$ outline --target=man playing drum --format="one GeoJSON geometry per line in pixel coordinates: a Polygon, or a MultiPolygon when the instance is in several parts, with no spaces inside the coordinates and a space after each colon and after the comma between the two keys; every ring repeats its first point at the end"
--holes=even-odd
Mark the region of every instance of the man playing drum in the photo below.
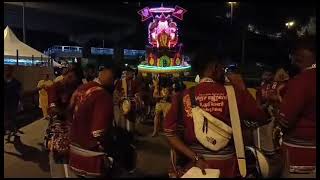
{"type": "Polygon", "coordinates": [[[272,83],[274,76],[273,72],[270,70],[266,69],[263,73],[261,79],[262,79],[261,84],[259,88],[257,88],[257,92],[256,99],[258,104],[261,105],[265,105],[267,102],[268,93],[269,93],[271,89],[272,83]]]}
{"type": "Polygon", "coordinates": [[[120,94],[122,98],[121,102],[119,103],[120,105],[126,121],[126,127],[127,131],[134,133],[135,133],[136,113],[136,109],[137,105],[139,105],[140,101],[140,97],[139,93],[140,91],[140,87],[138,83],[134,78],[134,73],[131,69],[127,69],[129,70],[125,72],[125,75],[121,82],[117,83],[116,90],[121,93],[120,94]]]}
{"type": "Polygon", "coordinates": [[[73,117],[71,129],[71,139],[69,164],[71,168],[78,176],[91,177],[97,177],[104,176],[110,164],[109,160],[105,153],[105,137],[112,125],[113,117],[113,113],[112,94],[107,90],[110,90],[113,84],[113,72],[108,68],[104,68],[99,73],[99,77],[95,80],[82,85],[75,91],[71,100],[71,104],[73,112],[73,117]]]}
{"type": "Polygon", "coordinates": [[[279,109],[279,105],[283,96],[285,89],[286,81],[290,78],[283,68],[279,68],[276,72],[272,81],[267,77],[265,72],[263,76],[264,81],[259,91],[259,99],[257,99],[258,103],[263,107],[268,109],[268,114],[272,117],[271,121],[267,124],[263,126],[253,130],[253,135],[256,148],[260,151],[262,156],[264,156],[259,158],[266,160],[259,163],[262,177],[277,177],[281,171],[281,164],[278,162],[281,160],[279,148],[275,143],[272,137],[273,135],[273,131],[275,127],[275,116],[279,109]]]}
{"type": "MultiPolygon", "coordinates": [[[[233,143],[231,139],[224,148],[216,151],[201,146],[198,139],[194,128],[197,125],[194,123],[192,103],[191,105],[192,91],[187,89],[173,97],[172,101],[172,105],[164,121],[164,131],[169,143],[173,149],[187,157],[186,164],[183,165],[182,173],[194,166],[199,167],[205,174],[204,169],[208,168],[220,170],[220,177],[235,177],[239,176],[239,171],[233,143]],[[182,138],[177,135],[180,126],[184,127],[182,138]]],[[[227,125],[229,127],[224,126],[216,127],[220,130],[230,129],[231,123],[229,112],[228,100],[225,86],[224,85],[224,67],[214,55],[210,54],[213,50],[203,50],[205,51],[198,52],[192,62],[195,62],[199,64],[192,66],[199,70],[201,80],[199,84],[194,87],[194,98],[199,107],[212,116],[220,120],[221,124],[227,125]]],[[[241,76],[233,74],[229,74],[228,78],[234,86],[235,93],[239,114],[241,119],[256,121],[262,124],[266,123],[267,115],[256,103],[252,96],[246,89],[241,76]]],[[[181,171],[175,171],[175,176],[181,176],[181,171]]]]}
{"type": "Polygon", "coordinates": [[[278,118],[279,125],[283,134],[282,147],[284,154],[286,168],[284,170],[283,177],[290,177],[290,173],[310,173],[315,175],[316,157],[316,145],[315,147],[316,139],[316,57],[315,42],[310,39],[303,39],[299,41],[294,49],[292,63],[300,72],[288,82],[287,90],[280,106],[280,112],[278,118]]]}
{"type": "MultiPolygon", "coordinates": [[[[281,68],[279,68],[272,79],[270,79],[272,76],[271,72],[266,71],[263,73],[261,86],[258,91],[257,99],[257,103],[261,106],[268,109],[268,112],[273,118],[279,109],[279,105],[285,90],[286,81],[289,79],[289,75],[281,68]]],[[[277,154],[277,149],[274,145],[272,137],[274,126],[274,121],[271,122],[264,126],[257,129],[254,135],[256,142],[256,146],[265,154],[272,155],[277,154]]]]}

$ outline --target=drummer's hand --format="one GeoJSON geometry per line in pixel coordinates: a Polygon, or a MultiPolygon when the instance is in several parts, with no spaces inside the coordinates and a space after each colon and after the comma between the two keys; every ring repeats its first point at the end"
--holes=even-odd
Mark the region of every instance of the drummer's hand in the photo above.
{"type": "Polygon", "coordinates": [[[206,160],[202,159],[200,159],[196,162],[195,166],[201,169],[203,175],[206,175],[205,169],[208,168],[209,168],[209,166],[206,160]]]}
{"type": "Polygon", "coordinates": [[[240,89],[245,90],[246,88],[245,84],[241,75],[240,74],[230,73],[232,74],[228,74],[226,75],[232,85],[240,89]]]}

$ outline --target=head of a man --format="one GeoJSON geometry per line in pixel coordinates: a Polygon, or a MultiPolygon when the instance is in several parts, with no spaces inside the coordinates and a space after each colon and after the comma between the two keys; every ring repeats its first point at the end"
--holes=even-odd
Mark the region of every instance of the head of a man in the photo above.
{"type": "Polygon", "coordinates": [[[108,89],[112,88],[114,80],[114,73],[112,68],[110,67],[104,67],[102,68],[101,68],[99,72],[99,76],[98,77],[101,84],[104,88],[108,89]]]}
{"type": "Polygon", "coordinates": [[[14,69],[14,66],[8,66],[8,68],[6,70],[6,77],[9,81],[10,80],[13,78],[14,69]]]}
{"type": "Polygon", "coordinates": [[[85,74],[84,74],[86,79],[90,81],[94,80],[95,76],[96,78],[95,66],[91,64],[88,64],[86,68],[85,74]]]}
{"type": "Polygon", "coordinates": [[[128,80],[132,80],[134,77],[134,72],[131,70],[127,70],[126,73],[126,79],[128,80]]]}
{"type": "Polygon", "coordinates": [[[293,49],[292,60],[291,62],[294,68],[296,68],[298,72],[300,72],[309,67],[313,65],[312,64],[316,63],[316,54],[314,38],[312,37],[307,37],[303,39],[299,39],[296,43],[295,47],[293,49]]]}
{"type": "Polygon", "coordinates": [[[66,85],[74,87],[80,84],[82,79],[82,70],[77,68],[68,68],[68,69],[65,74],[63,80],[66,85]]]}
{"type": "Polygon", "coordinates": [[[65,72],[63,81],[64,81],[65,84],[69,85],[73,84],[77,81],[77,77],[75,71],[71,70],[69,70],[65,72]]]}
{"type": "Polygon", "coordinates": [[[212,50],[205,48],[204,48],[197,51],[194,58],[193,57],[192,65],[200,76],[200,78],[202,78],[207,77],[212,79],[215,81],[222,83],[224,82],[224,77],[225,73],[224,70],[225,66],[222,62],[222,58],[214,54],[212,50]]]}
{"type": "Polygon", "coordinates": [[[270,70],[266,69],[262,74],[261,79],[263,82],[271,82],[273,80],[274,76],[273,72],[270,70]]]}

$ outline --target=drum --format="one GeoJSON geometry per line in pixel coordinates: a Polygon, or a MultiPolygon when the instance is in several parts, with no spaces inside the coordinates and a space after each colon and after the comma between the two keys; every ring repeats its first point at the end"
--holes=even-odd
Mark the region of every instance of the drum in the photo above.
{"type": "Polygon", "coordinates": [[[138,113],[137,113],[141,108],[141,101],[135,97],[131,97],[129,98],[125,98],[122,102],[122,109],[124,116],[125,114],[126,123],[126,127],[127,131],[132,132],[134,131],[135,127],[136,118],[136,114],[140,114],[138,113]]]}
{"type": "Polygon", "coordinates": [[[131,111],[131,101],[129,99],[125,99],[124,101],[123,99],[122,106],[122,110],[125,116],[126,115],[131,111]]]}
{"type": "Polygon", "coordinates": [[[259,127],[253,131],[254,141],[255,147],[259,149],[263,154],[270,155],[277,153],[278,147],[275,143],[274,141],[273,134],[275,126],[275,121],[273,118],[272,121],[269,123],[263,126],[259,127]]]}
{"type": "Polygon", "coordinates": [[[121,104],[121,108],[124,114],[125,115],[129,114],[131,112],[136,110],[136,102],[135,98],[126,98],[124,99],[123,99],[121,104]]]}
{"type": "Polygon", "coordinates": [[[143,103],[139,97],[127,97],[129,98],[125,98],[122,100],[121,107],[122,110],[125,115],[128,114],[130,113],[128,112],[134,112],[138,111],[142,109],[144,104],[143,103]]]}
{"type": "MultiPolygon", "coordinates": [[[[193,144],[189,147],[198,154],[201,154],[206,161],[208,162],[209,168],[214,169],[219,169],[221,174],[221,177],[226,178],[236,177],[239,176],[237,168],[237,162],[235,154],[235,151],[233,146],[228,146],[223,149],[219,151],[212,151],[206,148],[199,144],[193,144]]],[[[169,164],[168,174],[170,178],[179,178],[184,174],[192,167],[194,166],[193,162],[190,162],[190,159],[186,158],[186,157],[175,150],[171,148],[170,153],[170,166],[169,164]]]]}
{"type": "Polygon", "coordinates": [[[303,140],[292,138],[284,138],[283,141],[282,146],[281,148],[284,156],[285,162],[285,163],[284,176],[286,177],[290,175],[290,173],[295,174],[314,174],[315,176],[316,170],[316,147],[315,142],[314,142],[303,140]]]}
{"type": "Polygon", "coordinates": [[[246,146],[245,148],[247,164],[248,171],[247,175],[249,175],[256,174],[257,178],[260,176],[263,178],[276,177],[281,173],[282,165],[284,164],[280,163],[278,163],[282,161],[280,154],[278,154],[270,156],[263,154],[261,151],[254,147],[246,146]],[[254,171],[253,169],[252,167],[254,167],[254,171]],[[256,171],[258,172],[253,172],[256,171]]]}

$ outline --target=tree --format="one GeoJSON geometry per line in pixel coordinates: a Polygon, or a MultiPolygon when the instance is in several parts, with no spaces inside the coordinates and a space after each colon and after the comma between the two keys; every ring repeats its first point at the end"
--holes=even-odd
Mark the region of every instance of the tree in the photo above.
{"type": "Polygon", "coordinates": [[[301,27],[301,28],[297,30],[297,34],[298,36],[311,35],[316,35],[316,17],[311,17],[310,16],[309,21],[306,25],[301,27]]]}

